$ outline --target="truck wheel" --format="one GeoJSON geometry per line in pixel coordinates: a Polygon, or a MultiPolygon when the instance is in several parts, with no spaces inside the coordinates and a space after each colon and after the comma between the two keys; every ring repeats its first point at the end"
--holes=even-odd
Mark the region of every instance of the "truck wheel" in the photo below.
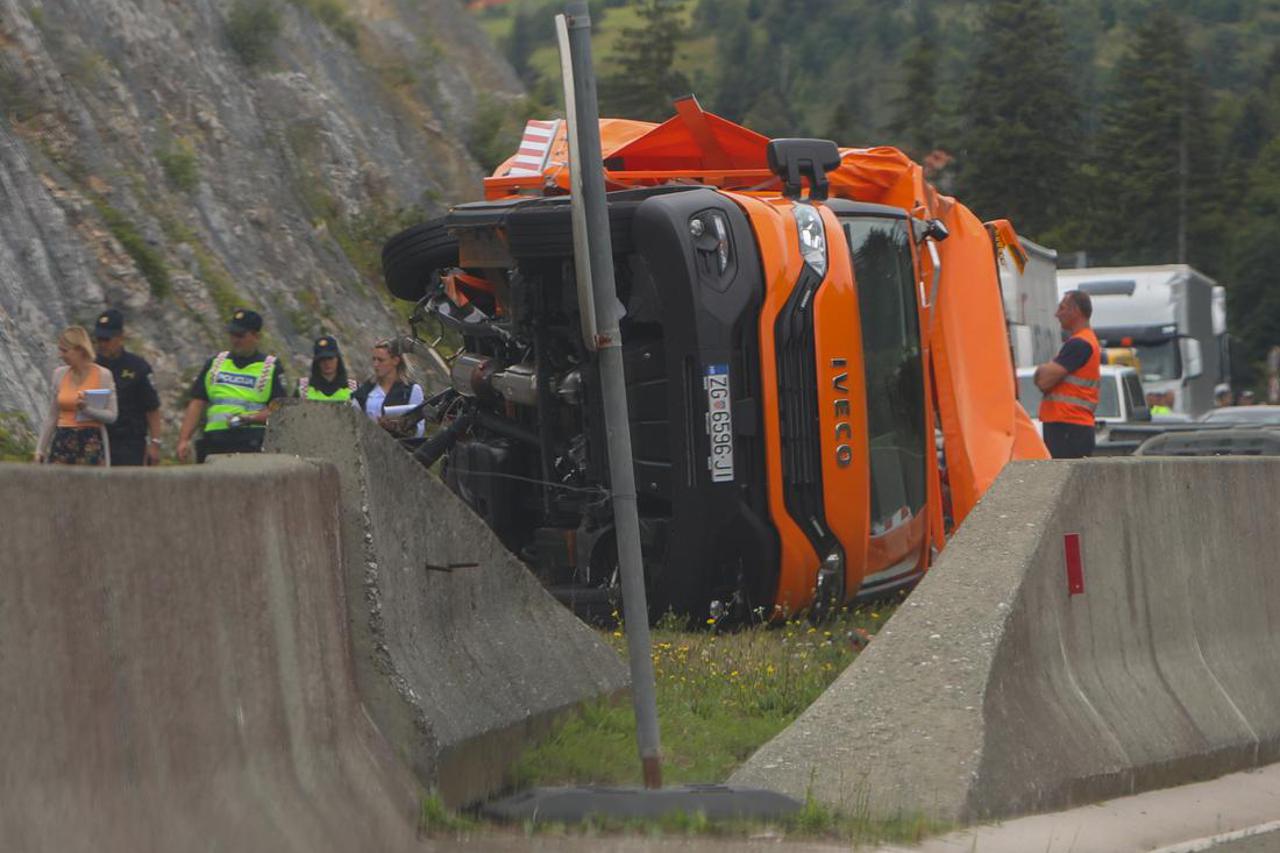
{"type": "Polygon", "coordinates": [[[389,292],[398,299],[417,302],[424,295],[431,275],[441,269],[458,265],[459,248],[458,239],[446,231],[442,218],[411,227],[390,238],[384,245],[382,252],[382,262],[384,278],[389,292]]]}
{"type": "MultiPolygon", "coordinates": [[[[524,205],[512,211],[504,222],[511,256],[516,259],[538,259],[567,257],[573,255],[573,234],[570,208],[568,204],[549,205],[524,205]]],[[[613,202],[609,206],[609,219],[613,255],[621,255],[633,252],[632,225],[640,201],[613,202]]]]}

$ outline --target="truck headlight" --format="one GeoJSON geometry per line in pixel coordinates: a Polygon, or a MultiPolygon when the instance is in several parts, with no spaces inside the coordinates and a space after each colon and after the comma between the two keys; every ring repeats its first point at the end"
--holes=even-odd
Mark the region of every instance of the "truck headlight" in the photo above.
{"type": "Polygon", "coordinates": [[[813,607],[811,614],[814,621],[822,621],[829,617],[836,609],[842,605],[845,597],[845,556],[840,542],[834,542],[820,563],[817,576],[813,607]]]}
{"type": "Polygon", "coordinates": [[[827,267],[827,249],[824,224],[820,213],[810,204],[797,202],[792,209],[797,225],[800,252],[806,264],[812,268],[820,277],[824,277],[827,267]]]}
{"type": "Polygon", "coordinates": [[[717,270],[720,275],[724,275],[729,266],[730,256],[730,248],[728,224],[724,214],[716,209],[699,213],[690,220],[689,229],[696,250],[700,254],[714,257],[717,270]]]}

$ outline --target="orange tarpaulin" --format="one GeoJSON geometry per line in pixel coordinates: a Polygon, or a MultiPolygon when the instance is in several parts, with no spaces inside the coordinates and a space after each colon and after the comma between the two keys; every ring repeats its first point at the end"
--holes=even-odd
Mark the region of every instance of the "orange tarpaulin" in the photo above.
{"type": "MultiPolygon", "coordinates": [[[[951,236],[937,245],[942,267],[936,302],[923,316],[945,446],[955,522],[962,521],[1009,460],[1049,458],[1017,396],[991,233],[969,209],[954,199],[940,194],[925,181],[922,167],[896,148],[841,149],[842,164],[829,175],[831,196],[900,207],[917,217],[942,220],[951,236]]],[[[692,98],[677,103],[677,115],[662,124],[614,119],[601,119],[602,152],[611,185],[653,185],[677,179],[699,180],[739,190],[777,192],[781,184],[766,171],[766,137],[700,109],[692,98]]],[[[568,191],[567,149],[562,126],[542,176],[530,180],[505,177],[510,164],[503,164],[486,183],[486,195],[492,198],[520,191],[568,191]]],[[[922,253],[926,292],[931,288],[932,265],[927,253],[922,253]]],[[[1011,227],[1000,229],[1002,239],[1017,239],[1011,227]]]]}

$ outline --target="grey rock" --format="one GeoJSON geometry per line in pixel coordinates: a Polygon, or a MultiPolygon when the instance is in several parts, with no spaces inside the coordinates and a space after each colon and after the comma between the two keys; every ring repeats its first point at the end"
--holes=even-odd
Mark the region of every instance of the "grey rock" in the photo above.
{"type": "Polygon", "coordinates": [[[283,27],[271,60],[260,69],[248,69],[229,48],[225,24],[231,0],[0,0],[0,266],[0,410],[23,412],[36,421],[46,406],[58,330],[71,323],[87,323],[108,304],[126,310],[130,347],[152,361],[171,426],[185,382],[204,359],[225,345],[216,306],[232,301],[262,310],[271,343],[295,378],[309,360],[309,339],[322,329],[343,338],[361,374],[363,343],[388,333],[397,321],[386,296],[345,255],[342,243],[372,224],[391,235],[395,212],[420,205],[425,216],[479,195],[481,172],[464,147],[465,131],[480,93],[511,100],[522,94],[515,77],[456,1],[381,3],[376,17],[360,23],[360,49],[354,49],[295,3],[277,3],[283,27]],[[104,212],[108,204],[170,273],[170,293],[155,293],[104,212]],[[168,178],[162,160],[185,149],[194,158],[196,185],[185,191],[168,178]],[[392,66],[415,70],[413,85],[393,88],[384,79],[392,66]],[[425,121],[447,130],[444,137],[422,130],[425,121]]]}

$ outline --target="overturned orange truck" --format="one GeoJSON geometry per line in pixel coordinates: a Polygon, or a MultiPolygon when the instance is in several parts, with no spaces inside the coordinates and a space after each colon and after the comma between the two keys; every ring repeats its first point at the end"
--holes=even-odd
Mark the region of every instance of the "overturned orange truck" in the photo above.
{"type": "MultiPolygon", "coordinates": [[[[985,225],[961,204],[934,191],[916,163],[894,148],[842,149],[814,140],[774,140],[703,111],[687,98],[665,124],[605,119],[601,126],[647,584],[653,614],[674,610],[696,618],[770,616],[836,604],[910,585],[927,570],[951,525],[960,523],[1007,461],[1048,455],[1017,400],[997,271],[997,246],[1017,246],[1008,223],[985,225]]],[[[612,608],[618,587],[599,376],[578,308],[564,123],[531,123],[520,151],[485,181],[485,198],[391,238],[382,253],[388,285],[395,297],[416,301],[412,321],[420,341],[450,330],[462,346],[446,357],[452,386],[426,402],[423,413],[441,426],[416,453],[428,465],[441,458],[443,477],[560,598],[584,613],[612,608]]]]}

